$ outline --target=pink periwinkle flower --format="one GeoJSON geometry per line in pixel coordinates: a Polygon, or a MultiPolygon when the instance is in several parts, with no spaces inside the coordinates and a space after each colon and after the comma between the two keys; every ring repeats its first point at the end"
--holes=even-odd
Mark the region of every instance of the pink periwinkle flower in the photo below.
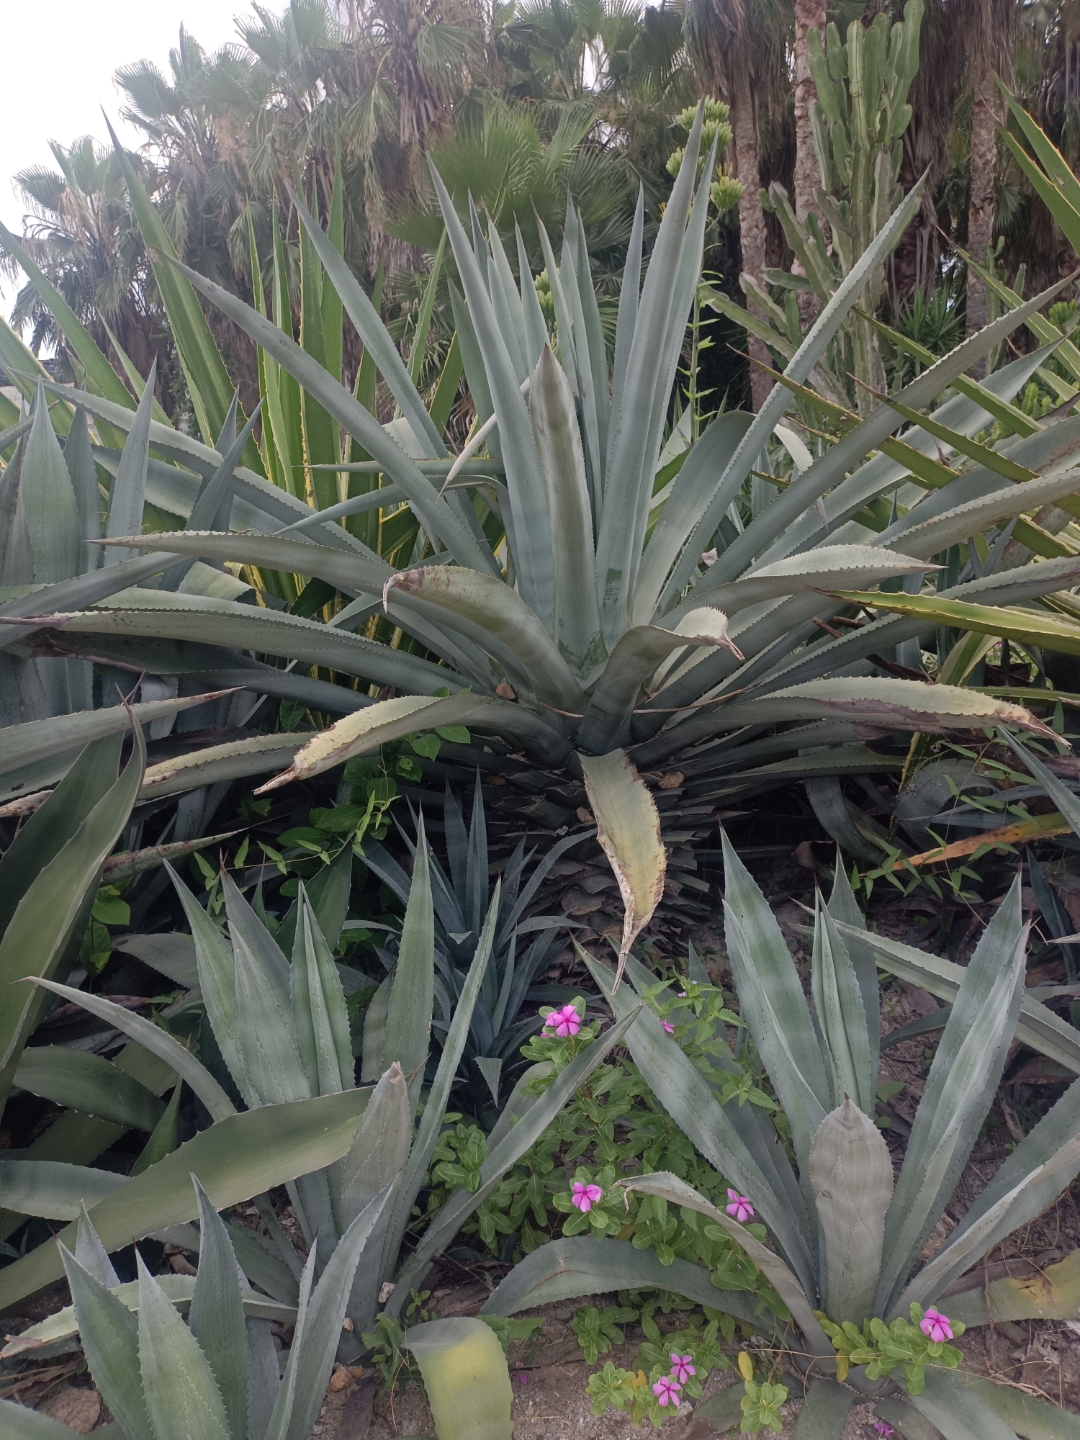
{"type": "Polygon", "coordinates": [[[602,1199],[602,1189],[599,1185],[574,1182],[572,1186],[572,1204],[583,1213],[589,1212],[595,1203],[602,1199]]]}
{"type": "Polygon", "coordinates": [[[881,1420],[872,1421],[872,1427],[875,1432],[885,1440],[894,1434],[894,1429],[889,1423],[881,1420]]]}
{"type": "Polygon", "coordinates": [[[745,1223],[752,1219],[756,1212],[748,1197],[741,1196],[734,1190],[729,1188],[727,1192],[730,1203],[726,1206],[726,1213],[741,1223],[745,1223]]]}
{"type": "Polygon", "coordinates": [[[953,1340],[954,1334],[949,1317],[938,1311],[933,1306],[926,1310],[919,1329],[933,1342],[941,1342],[953,1340]]]}
{"type": "Polygon", "coordinates": [[[696,1375],[696,1368],[692,1362],[693,1358],[692,1354],[680,1355],[673,1351],[670,1355],[671,1367],[671,1378],[680,1384],[684,1384],[689,1377],[696,1375]]]}
{"type": "Polygon", "coordinates": [[[671,1376],[662,1376],[657,1382],[652,1385],[652,1391],[657,1398],[660,1407],[665,1407],[670,1403],[675,1408],[679,1407],[681,1386],[679,1382],[671,1376]]]}
{"type": "Polygon", "coordinates": [[[528,1382],[528,1374],[524,1371],[516,1371],[514,1377],[519,1384],[526,1385],[528,1382]]]}
{"type": "Polygon", "coordinates": [[[662,1028],[669,1034],[673,1034],[675,1026],[666,1020],[661,1020],[662,1028]]]}
{"type": "Polygon", "coordinates": [[[544,1028],[553,1030],[556,1036],[563,1038],[574,1036],[578,1033],[581,1027],[581,1019],[575,1007],[570,1003],[558,1010],[553,1011],[544,1019],[544,1028]]]}

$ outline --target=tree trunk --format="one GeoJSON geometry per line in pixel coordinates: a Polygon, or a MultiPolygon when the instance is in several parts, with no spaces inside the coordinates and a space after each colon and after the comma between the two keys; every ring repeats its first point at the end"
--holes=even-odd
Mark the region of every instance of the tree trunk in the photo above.
{"type": "MultiPolygon", "coordinates": [[[[731,99],[731,118],[736,172],[745,189],[738,206],[742,260],[741,274],[753,277],[760,285],[765,286],[766,250],[766,234],[764,216],[760,201],[760,159],[751,78],[747,70],[742,67],[733,78],[731,99]]],[[[772,381],[759,369],[752,364],[750,378],[753,411],[759,411],[772,386],[772,381]]],[[[750,358],[771,365],[771,357],[763,341],[753,334],[748,334],[750,358]]],[[[759,313],[748,299],[748,306],[754,314],[759,313]]]]}
{"type": "Polygon", "coordinates": [[[816,193],[821,184],[821,175],[814,146],[810,114],[811,102],[817,98],[809,63],[807,37],[810,29],[818,29],[824,38],[826,15],[824,0],[794,0],[794,123],[796,147],[793,182],[795,208],[797,219],[803,221],[811,210],[816,209],[816,193]]]}
{"type": "MultiPolygon", "coordinates": [[[[970,156],[970,192],[968,222],[968,252],[979,265],[985,264],[986,250],[993,244],[996,158],[996,126],[998,122],[995,103],[996,95],[992,70],[988,64],[983,66],[975,77],[970,156]]],[[[984,327],[988,320],[988,299],[985,284],[970,270],[967,280],[967,332],[972,334],[984,327]]]]}

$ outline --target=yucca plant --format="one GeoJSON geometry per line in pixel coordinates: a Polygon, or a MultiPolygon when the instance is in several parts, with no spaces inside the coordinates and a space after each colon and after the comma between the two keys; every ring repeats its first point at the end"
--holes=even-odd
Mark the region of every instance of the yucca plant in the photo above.
{"type": "MultiPolygon", "coordinates": [[[[199,1211],[199,1265],[196,1277],[154,1277],[138,1255],[138,1281],[122,1286],[84,1208],[79,1222],[75,1251],[60,1249],[74,1304],[45,1323],[50,1336],[62,1338],[78,1332],[92,1376],[126,1440],[306,1440],[324,1400],[356,1273],[388,1200],[388,1186],[372,1197],[350,1223],[316,1279],[316,1251],[312,1247],[300,1277],[295,1305],[274,1305],[247,1286],[229,1231],[197,1178],[192,1177],[199,1211]],[[271,1321],[295,1327],[283,1372],[271,1329],[271,1321]]],[[[475,1321],[490,1343],[462,1343],[461,1322],[446,1319],[425,1324],[416,1347],[440,1353],[442,1364],[421,1361],[440,1440],[503,1440],[510,1435],[510,1379],[500,1344],[489,1328],[475,1321]]],[[[64,1425],[0,1399],[0,1416],[10,1440],[61,1440],[73,1433],[64,1425]]]]}
{"type": "MultiPolygon", "coordinates": [[[[710,1080],[693,1065],[654,1013],[643,1012],[626,1036],[633,1059],[668,1112],[741,1197],[725,1214],[673,1175],[651,1174],[616,1182],[706,1218],[738,1243],[773,1285],[790,1313],[789,1323],[755,1321],[774,1358],[765,1362],[766,1384],[785,1371],[805,1387],[805,1423],[816,1437],[840,1436],[851,1404],[873,1398],[881,1418],[909,1436],[925,1433],[913,1410],[950,1440],[968,1436],[1073,1435],[1076,1421],[1061,1410],[956,1370],[962,1355],[947,1343],[968,1326],[1019,1317],[1069,1315],[1076,1303],[1067,1285],[1049,1286],[1035,1310],[1019,1284],[988,1295],[978,1269],[969,1288],[942,1298],[992,1248],[1051,1204],[1080,1172],[1080,1079],[1023,1138],[928,1263],[919,1256],[955,1188],[991,1105],[1014,1036],[1060,1055],[1073,1074],[1080,1074],[1080,1048],[1073,1028],[1024,994],[1026,942],[1017,879],[964,968],[867,932],[840,866],[828,905],[819,900],[815,912],[810,1004],[784,938],[760,890],[725,841],[725,924],[727,948],[742,1016],[790,1126],[790,1156],[755,1106],[720,1105],[710,1080]],[[947,996],[951,1006],[896,1178],[888,1148],[874,1120],[880,1045],[880,1014],[876,964],[947,996]],[[749,1235],[743,1222],[755,1213],[768,1229],[769,1246],[749,1235]]],[[[561,1240],[537,1249],[495,1292],[484,1309],[497,1314],[624,1283],[627,1242],[561,1240]]],[[[605,966],[590,958],[590,969],[618,1015],[628,1016],[634,1002],[605,966]]],[[[763,1385],[744,1369],[744,1421],[761,1405],[763,1385]]],[[[632,961],[629,978],[644,991],[655,986],[655,977],[632,961]]]]}

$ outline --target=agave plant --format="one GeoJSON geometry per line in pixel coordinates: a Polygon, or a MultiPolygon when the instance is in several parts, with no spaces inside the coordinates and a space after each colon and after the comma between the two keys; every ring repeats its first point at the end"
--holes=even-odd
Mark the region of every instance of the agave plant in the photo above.
{"type": "MultiPolygon", "coordinates": [[[[880,1416],[906,1434],[923,1434],[913,1409],[950,1440],[976,1433],[998,1436],[1071,1433],[1067,1416],[1029,1397],[1019,1408],[1011,1391],[987,1381],[973,1385],[955,1370],[961,1354],[947,1344],[963,1327],[1019,1316],[1071,1314],[1075,1299],[1050,1285],[1035,1312],[1018,1285],[987,1295],[980,1270],[971,1274],[971,1289],[957,1284],[988,1251],[1051,1204],[1080,1172],[1080,1080],[1076,1081],[1016,1147],[929,1262],[919,1257],[954,1190],[991,1105],[1014,1036],[1060,1055],[1073,1074],[1080,1074],[1080,1050],[1074,1029],[1024,994],[1026,934],[1017,879],[964,968],[866,932],[841,866],[828,906],[818,899],[814,927],[810,1004],[775,918],[751,877],[725,842],[727,948],[742,1015],[788,1120],[794,1165],[755,1106],[724,1106],[654,1013],[642,1012],[626,1039],[642,1075],[686,1134],[742,1197],[743,1214],[724,1213],[675,1176],[651,1174],[616,1183],[700,1214],[735,1240],[774,1286],[792,1317],[787,1327],[764,1318],[754,1321],[802,1384],[815,1435],[840,1436],[852,1402],[873,1398],[880,1416]],[[874,1116],[881,1039],[876,964],[929,986],[952,1002],[897,1175],[874,1116]],[[741,1222],[753,1211],[768,1228],[771,1248],[750,1236],[741,1222]]],[[[560,1240],[538,1249],[503,1282],[484,1308],[497,1314],[625,1282],[628,1242],[560,1240]]],[[[627,1016],[634,1002],[603,964],[589,963],[617,1015],[627,1016]]],[[[650,973],[632,961],[629,978],[643,989],[656,984],[650,973]]],[[[745,1413],[759,1394],[751,1375],[747,1375],[745,1413]]]]}
{"type": "MultiPolygon", "coordinates": [[[[316,1251],[312,1247],[299,1280],[295,1305],[274,1304],[247,1285],[229,1231],[197,1177],[192,1177],[198,1210],[199,1267],[196,1276],[154,1277],[138,1255],[138,1280],[122,1286],[84,1207],[73,1252],[60,1247],[73,1304],[36,1328],[55,1342],[78,1333],[93,1378],[126,1440],[160,1440],[181,1433],[189,1440],[306,1440],[322,1406],[358,1267],[388,1201],[388,1186],[372,1198],[350,1223],[316,1279],[316,1251]],[[283,1372],[271,1329],[271,1321],[295,1327],[283,1372]]],[[[499,1341],[481,1321],[464,1322],[485,1332],[486,1339],[461,1334],[461,1321],[445,1320],[426,1323],[415,1342],[441,1440],[460,1440],[476,1435],[498,1440],[510,1435],[510,1379],[499,1341]]],[[[63,1440],[72,1430],[7,1400],[0,1400],[5,1433],[14,1440],[63,1440]]],[[[49,1342],[39,1334],[18,1339],[24,1353],[49,1342]]]]}
{"type": "MultiPolygon", "coordinates": [[[[20,1212],[69,1219],[83,1198],[98,1197],[89,1214],[108,1250],[192,1218],[185,1183],[177,1197],[178,1176],[196,1171],[222,1206],[253,1197],[270,1238],[228,1222],[246,1273],[273,1298],[294,1304],[303,1266],[263,1192],[285,1182],[318,1274],[331,1264],[335,1248],[366,1205],[387,1186],[384,1208],[368,1236],[346,1307],[357,1345],[383,1303],[395,1315],[422,1273],[626,1030],[621,1022],[562,1071],[541,1096],[522,1100],[521,1083],[512,1092],[492,1134],[478,1189],[459,1189],[434,1216],[408,1253],[403,1248],[407,1228],[442,1130],[443,1118],[484,983],[501,914],[499,885],[486,908],[430,1085],[420,1092],[428,1057],[436,977],[434,911],[426,842],[421,821],[412,883],[393,977],[366,1013],[360,1069],[379,1083],[355,1089],[355,1064],[344,988],[316,910],[302,887],[295,911],[274,936],[226,873],[221,878],[229,930],[224,934],[175,874],[173,878],[192,931],[201,996],[218,1050],[245,1110],[242,1114],[202,1061],[162,1029],[105,998],[44,978],[39,984],[114,1025],[167,1064],[194,1091],[215,1124],[127,1181],[81,1166],[14,1159],[3,1164],[4,1197],[20,1212]],[[313,1129],[302,1145],[296,1136],[306,1114],[313,1129]],[[277,943],[292,929],[291,963],[277,943]],[[261,1158],[255,1147],[275,1137],[261,1158]]],[[[48,1242],[0,1272],[0,1305],[5,1306],[62,1274],[56,1243],[48,1242]]],[[[333,892],[347,886],[348,868],[339,864],[321,896],[325,922],[340,931],[346,907],[333,892]]],[[[185,1229],[181,1242],[197,1248],[198,1238],[185,1229]]]]}
{"type": "MultiPolygon", "coordinates": [[[[177,1083],[173,1069],[136,1043],[128,1044],[111,1062],[85,1048],[51,1044],[26,1046],[52,998],[34,986],[34,981],[67,981],[77,965],[101,887],[120,884],[168,860],[227,837],[218,835],[113,854],[122,836],[138,832],[131,819],[145,771],[146,753],[142,724],[168,719],[202,699],[157,701],[95,712],[108,722],[99,738],[84,747],[65,777],[21,827],[0,858],[0,1112],[14,1089],[26,1091],[67,1109],[26,1149],[25,1158],[32,1165],[61,1160],[88,1164],[130,1129],[147,1135],[141,1164],[175,1146],[176,1104],[166,1105],[160,1097],[177,1083]],[[134,743],[125,767],[119,768],[124,735],[118,727],[133,732],[134,743]]],[[[5,1210],[0,1216],[0,1239],[6,1239],[23,1221],[15,1192],[5,1192],[5,1210]]],[[[71,1218],[69,1196],[57,1211],[46,1209],[50,1218],[71,1218]]]]}
{"type": "MultiPolygon", "coordinates": [[[[256,340],[262,359],[369,458],[327,460],[331,469],[379,474],[380,489],[317,511],[237,466],[232,478],[234,533],[211,530],[123,537],[130,546],[320,580],[349,602],[330,624],[241,603],[139,586],[85,608],[59,607],[47,589],[26,601],[41,638],[60,652],[154,645],[177,668],[216,654],[233,679],[240,650],[358,677],[356,690],[337,685],[353,712],[302,745],[296,736],[248,736],[174,763],[159,783],[175,787],[289,765],[266,788],[311,776],[414,730],[461,723],[506,744],[529,753],[557,787],[580,767],[626,902],[623,953],[648,919],[662,890],[664,858],[655,810],[633,772],[669,766],[674,789],[664,804],[669,832],[691,834],[718,776],[758,758],[810,753],[807,766],[875,767],[867,736],[1005,724],[1042,728],[1024,708],[958,687],[926,685],[877,673],[882,633],[903,641],[934,623],[925,612],[884,632],[868,625],[836,640],[820,629],[853,605],[883,582],[918,584],[937,556],[1050,503],[1076,507],[1077,421],[1031,422],[1010,402],[1047,356],[1025,356],[978,384],[965,374],[1056,293],[1048,290],[989,325],[861,419],[826,401],[806,384],[921,200],[918,187],[902,201],[843,277],[759,414],[724,413],[673,458],[665,452],[669,399],[700,268],[708,188],[696,187],[701,118],[697,116],[643,282],[643,209],[639,206],[622,287],[614,354],[609,364],[580,221],[571,206],[560,258],[544,243],[558,332],[554,350],[523,252],[516,280],[497,233],[474,217],[472,243],[436,175],[435,182],[463,295],[454,299],[458,344],[479,426],[455,458],[367,296],[315,219],[297,202],[303,235],[402,413],[386,427],[284,328],[206,279],[162,257],[158,268],[172,290],[199,291],[256,340]],[[796,467],[748,514],[741,497],[786,410],[797,400],[818,406],[840,437],[814,455],[783,425],[796,467]],[[422,528],[408,568],[396,568],[337,523],[376,504],[410,513],[422,528]],[[383,612],[412,650],[347,632],[383,612]],[[1011,437],[1000,453],[969,438],[997,420],[1011,437]],[[398,692],[372,703],[364,683],[398,692]],[[294,534],[268,534],[274,512],[294,534]],[[952,455],[974,456],[973,469],[950,465],[952,455]],[[951,389],[930,420],[924,412],[951,389]]],[[[1040,525],[1020,519],[1027,546],[1062,561],[939,587],[933,603],[978,597],[987,607],[1072,587],[1080,566],[1040,525]]],[[[131,411],[88,393],[52,386],[52,393],[110,425],[131,429],[131,411]]],[[[151,424],[151,438],[187,467],[212,464],[207,449],[151,424]]],[[[174,467],[160,484],[191,483],[174,467]]]]}
{"type": "MultiPolygon", "coordinates": [[[[521,1045],[543,1023],[535,1008],[529,1018],[521,1018],[522,1005],[553,999],[550,993],[534,994],[535,977],[553,960],[559,932],[573,924],[561,915],[525,915],[558,859],[586,836],[579,834],[560,839],[531,870],[523,840],[505,862],[498,885],[498,908],[490,954],[463,1053],[459,1085],[473,1114],[490,1110],[508,1090],[523,1065],[518,1054],[521,1045]],[[518,954],[518,939],[527,935],[535,936],[518,954]]],[[[444,809],[447,869],[433,853],[427,859],[435,920],[436,1016],[432,1026],[441,1036],[448,1033],[490,900],[488,835],[482,786],[477,776],[470,823],[467,827],[458,799],[447,786],[444,809]]],[[[363,861],[406,904],[415,882],[380,842],[365,842],[363,861]]],[[[386,964],[394,964],[396,957],[392,939],[388,950],[377,947],[386,964]]],[[[417,841],[399,825],[410,853],[416,858],[417,841]]],[[[389,991],[392,975],[382,983],[389,991]]]]}

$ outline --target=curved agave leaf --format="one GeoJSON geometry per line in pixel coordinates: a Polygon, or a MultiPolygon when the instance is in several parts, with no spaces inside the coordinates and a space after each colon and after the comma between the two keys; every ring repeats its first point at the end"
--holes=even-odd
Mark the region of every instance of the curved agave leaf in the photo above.
{"type": "Polygon", "coordinates": [[[93,1205],[127,1185],[127,1177],[85,1166],[55,1161],[0,1159],[0,1167],[5,1205],[18,1213],[56,1220],[77,1221],[85,1204],[93,1205]]]}
{"type": "MultiPolygon", "coordinates": [[[[745,698],[678,727],[677,732],[666,732],[683,744],[720,731],[793,720],[840,719],[886,731],[897,729],[935,732],[952,728],[969,729],[1001,724],[1012,725],[1049,738],[1052,732],[1027,709],[958,687],[940,685],[928,686],[913,681],[873,677],[838,677],[766,692],[759,698],[745,698]]],[[[636,753],[643,763],[650,764],[671,749],[655,742],[636,753]]]]}
{"type": "Polygon", "coordinates": [[[1027,1440],[1080,1440],[1080,1419],[1071,1412],[1023,1391],[957,1371],[958,1378],[988,1404],[1010,1427],[1027,1440]]]}
{"type": "Polygon", "coordinates": [[[691,600],[669,612],[668,619],[674,619],[682,611],[704,601],[729,615],[772,599],[809,590],[822,590],[864,588],[894,576],[917,573],[939,568],[922,559],[869,545],[838,545],[818,547],[757,568],[738,580],[711,590],[704,596],[691,600]],[[866,576],[865,580],[855,581],[854,575],[866,576]],[[842,578],[852,575],[850,584],[842,578]]]}
{"type": "Polygon", "coordinates": [[[165,1104],[136,1079],[99,1055],[58,1045],[46,1045],[24,1050],[15,1073],[14,1083],[17,1087],[61,1105],[131,1128],[152,1132],[164,1113],[165,1104]]]}
{"type": "Polygon", "coordinates": [[[319,622],[234,601],[167,591],[143,590],[112,598],[111,604],[86,611],[35,618],[77,634],[149,637],[186,640],[259,651],[363,677],[382,685],[396,684],[428,694],[455,683],[453,672],[418,657],[319,622]]]}
{"type": "MultiPolygon", "coordinates": [[[[150,446],[176,463],[171,465],[151,459],[147,468],[147,494],[153,503],[187,520],[203,482],[214,477],[225,457],[214,448],[154,420],[150,427],[150,446]]],[[[233,508],[232,523],[261,531],[319,515],[305,502],[247,468],[238,466],[232,474],[233,508]]],[[[43,380],[47,392],[85,409],[97,419],[116,426],[123,433],[130,432],[135,413],[91,393],[43,380]]],[[[379,558],[341,526],[321,523],[319,541],[373,559],[379,558]]],[[[98,463],[115,473],[120,457],[119,452],[99,447],[93,452],[98,463]]]]}
{"type": "Polygon", "coordinates": [[[477,726],[513,735],[550,763],[562,763],[571,746],[554,728],[525,708],[496,698],[462,694],[443,698],[408,696],[382,701],[342,720],[315,737],[296,756],[291,767],[255,792],[260,794],[300,778],[312,776],[355,756],[377,750],[382,744],[422,729],[453,725],[477,726]]]}
{"type": "Polygon", "coordinates": [[[1017,1440],[1015,1433],[990,1405],[952,1373],[931,1366],[927,1368],[924,1391],[911,1397],[911,1405],[949,1440],[1017,1440]]]}
{"type": "Polygon", "coordinates": [[[512,1315],[524,1309],[587,1295],[648,1286],[668,1290],[709,1307],[720,1309],[755,1327],[757,1333],[780,1336],[776,1317],[748,1292],[723,1291],[712,1284],[708,1271],[678,1257],[670,1265],[662,1267],[654,1251],[636,1250],[629,1241],[583,1237],[560,1237],[539,1247],[512,1269],[481,1307],[481,1314],[512,1315]]]}
{"type": "Polygon", "coordinates": [[[663,893],[666,869],[666,854],[660,834],[660,818],[654,800],[623,749],[599,756],[579,756],[589,802],[597,823],[597,838],[618,881],[624,908],[624,922],[612,994],[618,989],[625,963],[633,943],[651,919],[663,893]]]}
{"type": "MultiPolygon", "coordinates": [[[[890,646],[921,633],[926,623],[887,615],[838,640],[826,641],[805,658],[799,657],[773,670],[763,686],[771,687],[806,679],[812,679],[833,670],[839,670],[872,653],[887,653],[890,646]]],[[[990,605],[1017,603],[1073,586],[1080,581],[1080,556],[1051,560],[980,578],[938,593],[938,598],[945,600],[969,600],[990,605]]],[[[883,592],[875,592],[875,603],[883,597],[883,592]]]]}
{"type": "MultiPolygon", "coordinates": [[[[11,909],[0,943],[0,1103],[6,1102],[22,1050],[40,1011],[40,996],[31,982],[42,984],[54,972],[75,931],[85,926],[100,872],[131,812],[145,767],[145,744],[140,726],[134,722],[134,748],[124,770],[94,804],[96,783],[78,775],[72,786],[42,806],[35,833],[47,825],[58,810],[61,831],[71,830],[60,847],[29,878],[11,909]]],[[[87,764],[107,758],[95,749],[83,753],[87,764]]],[[[124,728],[133,723],[123,711],[124,728]]],[[[16,884],[22,878],[15,869],[16,884]]],[[[112,766],[105,773],[111,778],[112,766]]]]}
{"type": "MultiPolygon", "coordinates": [[[[358,592],[382,598],[386,583],[395,572],[379,558],[344,554],[325,544],[316,544],[280,536],[167,533],[177,536],[177,553],[201,555],[208,559],[237,561],[323,579],[348,593],[358,592]]],[[[391,590],[386,596],[388,613],[397,622],[484,684],[488,683],[490,666],[480,649],[450,628],[431,622],[443,619],[431,608],[422,609],[403,593],[398,601],[391,590]]],[[[161,547],[157,536],[145,536],[133,541],[146,550],[161,547]]],[[[345,620],[344,612],[335,621],[345,620]]]]}
{"type": "MultiPolygon", "coordinates": [[[[74,1304],[54,1312],[43,1321],[22,1331],[0,1351],[0,1358],[8,1359],[58,1341],[79,1335],[79,1326],[74,1304]]],[[[274,1321],[291,1326],[296,1321],[296,1308],[278,1301],[245,1286],[240,1291],[245,1315],[274,1321]]],[[[103,1284],[130,1310],[138,1311],[138,1281],[121,1284],[115,1279],[107,1283],[88,1260],[86,1251],[80,1254],[77,1249],[76,1258],[91,1277],[103,1284]]],[[[182,1312],[190,1306],[196,1283],[194,1276],[167,1274],[158,1277],[158,1282],[172,1303],[182,1312]]],[[[80,1226],[80,1242],[85,1230],[89,1230],[91,1239],[96,1247],[95,1253],[109,1257],[90,1226],[80,1226]]]]}
{"type": "Polygon", "coordinates": [[[672,628],[655,625],[634,626],[621,635],[612,650],[583,717],[577,738],[581,748],[602,753],[628,741],[632,714],[644,688],[663,661],[690,647],[720,647],[728,650],[741,660],[743,656],[729,635],[727,616],[718,610],[700,606],[684,614],[672,628]]]}
{"type": "Polygon", "coordinates": [[[397,573],[386,582],[383,594],[388,597],[399,590],[469,623],[472,638],[489,650],[493,657],[523,671],[534,694],[543,702],[568,710],[581,710],[585,701],[584,693],[539,617],[512,588],[496,577],[460,567],[430,565],[397,573]]]}
{"type": "Polygon", "coordinates": [[[1013,1150],[931,1262],[911,1279],[897,1303],[897,1309],[913,1300],[938,1297],[970,1265],[1010,1233],[1045,1210],[1080,1171],[1080,1081],[1076,1081],[1013,1150]]]}
{"type": "Polygon", "coordinates": [[[744,1226],[718,1209],[680,1178],[668,1172],[657,1172],[616,1182],[617,1187],[655,1196],[705,1215],[725,1232],[747,1255],[774,1286],[823,1368],[827,1367],[835,1352],[827,1340],[813,1312],[812,1304],[792,1272],[777,1255],[749,1234],[744,1226]]]}
{"type": "Polygon", "coordinates": [[[179,793],[206,785],[232,780],[276,769],[291,758],[306,743],[306,732],[257,735],[242,740],[206,748],[147,767],[139,794],[140,800],[179,793]]]}
{"type": "Polygon", "coordinates": [[[1007,519],[1073,494],[1080,488],[1080,470],[1069,469],[1019,483],[1005,483],[990,494],[966,502],[923,521],[917,506],[902,519],[881,532],[879,539],[882,545],[899,539],[911,553],[931,555],[953,544],[965,541],[972,535],[1003,519],[1007,519]]]}
{"type": "Polygon", "coordinates": [[[235,1108],[224,1091],[210,1073],[187,1048],[157,1025],[101,996],[39,977],[36,983],[104,1020],[128,1035],[170,1065],[179,1077],[187,1082],[215,1120],[221,1120],[235,1113],[235,1108]]]}
{"type": "Polygon", "coordinates": [[[23,767],[34,761],[58,755],[110,735],[124,733],[129,729],[132,719],[142,725],[218,698],[227,691],[137,704],[130,706],[109,706],[98,710],[78,712],[0,728],[0,773],[23,767]]]}
{"type": "MultiPolygon", "coordinates": [[[[91,1207],[90,1218],[105,1248],[111,1251],[160,1230],[197,1219],[198,1207],[190,1176],[198,1173],[216,1209],[224,1210],[276,1186],[330,1165],[347,1153],[370,1091],[362,1089],[283,1105],[259,1107],[219,1121],[91,1207]]],[[[72,1223],[56,1237],[0,1271],[0,1305],[5,1309],[64,1274],[57,1242],[69,1248],[76,1243],[76,1228],[72,1223]]]]}
{"type": "Polygon", "coordinates": [[[939,598],[935,595],[897,596],[852,592],[836,592],[843,598],[857,604],[867,603],[877,609],[921,620],[926,631],[935,625],[952,625],[973,633],[1018,640],[1022,644],[1035,644],[1043,648],[1069,654],[1080,654],[1080,624],[1066,616],[1043,611],[1002,606],[994,607],[939,598]]]}
{"type": "Polygon", "coordinates": [[[140,584],[167,567],[173,558],[167,554],[159,557],[146,556],[119,562],[106,570],[92,569],[87,573],[53,585],[31,588],[25,594],[0,605],[0,619],[5,622],[0,628],[0,651],[33,633],[37,627],[31,624],[23,626],[7,623],[11,619],[38,614],[45,610],[53,613],[63,610],[74,610],[90,606],[120,591],[140,584]]]}
{"type": "MultiPolygon", "coordinates": [[[[835,532],[836,528],[880,495],[888,495],[908,474],[908,464],[882,451],[858,467],[821,499],[820,508],[814,506],[795,522],[766,554],[765,559],[802,550],[835,532]]],[[[990,397],[1016,395],[1054,350],[1052,346],[1022,357],[988,376],[983,387],[990,397]]],[[[945,401],[935,412],[935,416],[960,433],[970,435],[984,429],[994,418],[989,410],[964,394],[945,401]]],[[[928,457],[937,457],[940,443],[923,430],[912,428],[903,433],[903,445],[928,457]]],[[[918,504],[936,506],[939,501],[937,493],[925,496],[918,504]]],[[[1042,469],[1042,462],[1032,456],[1033,468],[1042,469]]],[[[959,376],[954,383],[958,389],[965,382],[959,376]]],[[[967,483],[967,476],[951,484],[967,483]]]]}

